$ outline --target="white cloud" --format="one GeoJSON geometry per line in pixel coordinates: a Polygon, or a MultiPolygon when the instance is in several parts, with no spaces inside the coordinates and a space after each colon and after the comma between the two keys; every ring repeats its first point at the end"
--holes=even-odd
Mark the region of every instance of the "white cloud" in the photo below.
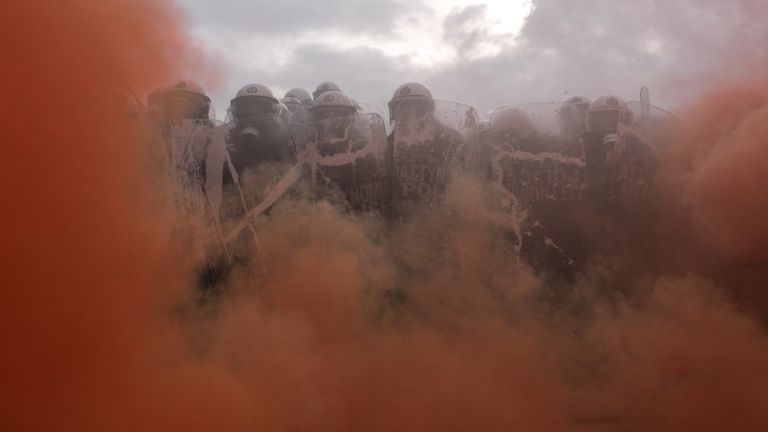
{"type": "Polygon", "coordinates": [[[423,81],[438,97],[463,101],[485,110],[504,104],[532,101],[563,100],[567,93],[590,96],[611,93],[634,99],[641,85],[649,85],[656,100],[663,104],[673,104],[696,92],[713,71],[728,70],[729,74],[754,74],[768,56],[761,41],[768,40],[768,31],[753,0],[649,0],[625,2],[610,0],[492,0],[483,2],[470,0],[338,0],[323,1],[293,0],[267,4],[242,0],[224,0],[215,3],[202,0],[183,0],[180,4],[190,12],[195,35],[224,61],[227,85],[213,93],[218,111],[222,113],[235,90],[247,82],[261,82],[279,91],[300,85],[311,91],[319,81],[334,80],[355,99],[384,106],[393,89],[405,81],[423,81]]]}

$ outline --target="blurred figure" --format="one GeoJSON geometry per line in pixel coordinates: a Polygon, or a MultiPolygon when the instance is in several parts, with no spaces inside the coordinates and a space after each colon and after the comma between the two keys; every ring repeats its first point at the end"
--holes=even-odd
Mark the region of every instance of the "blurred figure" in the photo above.
{"type": "Polygon", "coordinates": [[[294,88],[285,93],[284,98],[294,98],[300,102],[301,104],[310,108],[313,106],[313,99],[309,92],[302,88],[294,88]]]}
{"type": "Polygon", "coordinates": [[[327,81],[319,84],[316,89],[312,94],[314,101],[317,101],[318,97],[325,93],[330,91],[334,91],[341,92],[341,88],[334,82],[327,81]]]}
{"type": "Polygon", "coordinates": [[[591,99],[583,96],[572,96],[565,100],[563,104],[573,105],[578,111],[580,115],[583,120],[585,119],[591,103],[591,99]]]}
{"type": "Polygon", "coordinates": [[[616,160],[623,149],[623,127],[631,124],[632,114],[624,100],[616,96],[610,95],[605,95],[597,98],[591,103],[586,116],[586,130],[583,135],[583,144],[586,167],[586,176],[590,195],[595,199],[602,201],[608,200],[611,194],[611,186],[612,182],[610,166],[612,161],[616,160]]]}
{"type": "Polygon", "coordinates": [[[562,152],[570,156],[579,156],[582,150],[580,141],[585,131],[585,125],[587,113],[591,102],[588,98],[580,96],[574,96],[567,99],[563,103],[558,110],[558,121],[560,128],[561,138],[563,139],[562,152]]]}
{"type": "Polygon", "coordinates": [[[386,157],[393,190],[393,205],[399,217],[403,217],[419,208],[440,205],[444,202],[450,179],[450,171],[459,161],[464,150],[464,141],[461,135],[455,130],[445,126],[436,116],[436,105],[431,93],[424,85],[417,83],[408,83],[398,87],[389,103],[389,116],[393,128],[389,137],[386,157]]]}
{"type": "Polygon", "coordinates": [[[231,101],[230,110],[231,123],[226,126],[226,147],[229,158],[228,168],[224,174],[225,195],[222,212],[229,223],[242,221],[246,214],[261,204],[280,178],[296,161],[293,144],[286,125],[280,115],[280,104],[269,89],[264,85],[253,83],[242,87],[231,101]]]}
{"type": "Polygon", "coordinates": [[[288,110],[291,114],[290,120],[297,123],[306,124],[309,120],[309,112],[311,108],[309,108],[294,97],[287,96],[280,101],[288,110]]]}
{"type": "Polygon", "coordinates": [[[149,113],[156,118],[163,121],[184,120],[209,120],[210,105],[211,101],[201,86],[193,82],[187,81],[181,81],[176,84],[158,89],[148,95],[147,105],[149,113]]]}
{"type": "Polygon", "coordinates": [[[279,103],[272,93],[266,86],[254,83],[242,87],[231,101],[230,110],[231,122],[227,146],[237,173],[242,176],[255,169],[259,164],[270,163],[295,162],[295,157],[292,142],[288,133],[286,124],[280,116],[281,112],[279,103]]]}
{"type": "MultiPolygon", "coordinates": [[[[307,106],[296,98],[291,96],[287,96],[280,101],[291,113],[290,119],[287,123],[288,131],[293,143],[297,157],[305,151],[306,144],[310,138],[311,131],[309,126],[310,118],[310,112],[311,106],[307,106]]],[[[311,101],[311,96],[309,100],[311,101]]]]}
{"type": "Polygon", "coordinates": [[[591,234],[585,236],[591,243],[590,252],[615,256],[627,252],[627,245],[632,245],[632,250],[642,261],[644,265],[651,265],[658,256],[655,241],[658,237],[656,231],[661,225],[654,222],[660,215],[662,189],[657,185],[656,176],[660,166],[659,157],[652,146],[640,139],[632,127],[633,113],[626,102],[617,96],[605,95],[595,99],[589,107],[583,141],[588,204],[596,216],[590,220],[599,220],[599,223],[585,224],[591,234]]]}
{"type": "MultiPolygon", "coordinates": [[[[269,212],[276,201],[267,200],[279,181],[295,165],[296,159],[293,144],[284,119],[290,120],[290,112],[274,96],[270,89],[258,83],[252,83],[242,87],[231,101],[229,111],[229,123],[223,126],[223,135],[226,151],[226,168],[223,172],[222,218],[233,266],[248,277],[242,277],[240,283],[258,283],[259,277],[254,273],[260,268],[252,265],[255,259],[257,263],[261,258],[258,239],[255,228],[252,224],[253,218],[269,212]]],[[[286,190],[280,190],[281,198],[286,190]]]]}
{"type": "Polygon", "coordinates": [[[413,119],[426,120],[432,118],[434,113],[434,100],[430,91],[424,85],[413,82],[404,84],[397,88],[393,96],[388,104],[390,121],[394,123],[398,120],[405,121],[409,121],[413,119]]]}
{"type": "Polygon", "coordinates": [[[597,98],[590,104],[586,116],[586,122],[587,132],[591,134],[603,136],[611,134],[619,134],[621,126],[626,126],[631,124],[633,115],[625,101],[617,96],[605,95],[597,98]]]}
{"type": "Polygon", "coordinates": [[[351,129],[356,117],[357,111],[351,99],[339,91],[330,91],[323,94],[320,98],[316,99],[313,107],[310,111],[310,117],[315,129],[315,139],[316,149],[321,156],[326,156],[353,151],[351,133],[355,133],[351,129]]]}
{"type": "Polygon", "coordinates": [[[176,84],[160,88],[149,94],[147,101],[147,118],[156,148],[162,148],[164,170],[167,174],[166,194],[173,206],[177,217],[171,243],[179,251],[173,255],[182,259],[177,265],[179,269],[192,269],[198,276],[197,285],[201,301],[206,302],[216,298],[228,278],[230,259],[228,247],[223,240],[219,215],[219,206],[222,191],[221,172],[223,161],[223,146],[217,147],[213,138],[216,125],[210,118],[210,99],[201,86],[189,81],[181,81],[176,84]]]}
{"type": "Polygon", "coordinates": [[[332,198],[334,188],[339,191],[344,198],[342,206],[354,211],[375,211],[386,213],[389,207],[389,198],[382,155],[386,137],[385,126],[380,116],[360,113],[352,100],[339,91],[328,91],[317,98],[311,111],[311,126],[313,133],[313,147],[318,156],[313,170],[315,183],[318,188],[318,195],[332,201],[339,201],[332,198]]]}
{"type": "Polygon", "coordinates": [[[535,143],[538,134],[534,124],[528,112],[521,108],[511,107],[505,107],[494,112],[489,121],[489,130],[490,140],[497,145],[507,145],[517,150],[532,151],[538,150],[535,143]]]}
{"type": "Polygon", "coordinates": [[[169,172],[176,172],[176,181],[194,189],[199,181],[205,179],[205,164],[210,137],[209,133],[214,124],[209,121],[210,99],[200,85],[189,81],[181,81],[175,84],[157,89],[147,96],[147,111],[149,125],[157,136],[164,151],[166,162],[175,168],[169,168],[169,172]]]}
{"type": "MultiPolygon", "coordinates": [[[[209,119],[210,99],[200,85],[189,81],[181,81],[175,84],[158,89],[149,94],[147,100],[147,118],[153,139],[162,150],[173,194],[178,194],[184,191],[198,193],[204,188],[206,176],[206,162],[210,141],[210,132],[214,125],[209,119]]],[[[205,204],[198,202],[194,204],[188,201],[200,201],[189,196],[183,199],[177,196],[177,205],[185,207],[184,213],[191,212],[197,214],[205,213],[205,204]]]]}

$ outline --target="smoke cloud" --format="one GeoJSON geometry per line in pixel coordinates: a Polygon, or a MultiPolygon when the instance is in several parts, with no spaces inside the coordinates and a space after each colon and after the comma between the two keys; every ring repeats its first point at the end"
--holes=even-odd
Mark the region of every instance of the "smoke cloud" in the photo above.
{"type": "Polygon", "coordinates": [[[171,5],[155,1],[81,1],[7,3],[0,7],[7,60],[2,90],[14,103],[1,107],[7,121],[1,188],[5,211],[0,229],[3,262],[0,340],[4,389],[0,419],[2,430],[315,430],[326,431],[383,430],[579,430],[611,427],[638,430],[764,430],[768,424],[763,390],[768,384],[768,347],[762,317],[766,229],[760,168],[768,162],[760,148],[766,137],[767,95],[760,85],[715,93],[692,106],[667,162],[670,177],[681,189],[684,203],[669,207],[670,221],[696,221],[677,236],[660,235],[651,242],[661,266],[642,266],[643,272],[629,271],[648,250],[610,250],[580,275],[574,289],[564,289],[517,263],[505,235],[516,222],[495,206],[493,189],[476,179],[455,179],[446,211],[425,211],[408,224],[394,226],[376,217],[347,214],[324,202],[285,200],[256,225],[264,253],[253,258],[258,277],[253,284],[237,284],[212,311],[196,308],[189,275],[176,275],[173,266],[184,252],[171,242],[172,217],[151,208],[154,180],[143,159],[142,131],[122,110],[132,102],[120,97],[129,85],[138,95],[182,76],[215,77],[200,58],[171,5]]]}
{"type": "Polygon", "coordinates": [[[138,430],[183,428],[206,430],[214,428],[209,409],[190,416],[181,413],[197,406],[220,406],[223,412],[231,410],[215,393],[226,387],[218,380],[184,379],[186,371],[158,355],[168,344],[158,333],[151,305],[159,294],[147,282],[160,253],[167,226],[160,215],[150,224],[138,206],[145,179],[138,175],[141,134],[124,113],[135,101],[127,90],[142,94],[177,77],[181,71],[199,70],[196,55],[176,17],[178,12],[163,1],[109,2],[87,1],[69,2],[3,2],[0,12],[5,63],[1,91],[6,101],[1,108],[5,126],[0,188],[3,204],[2,239],[3,287],[1,343],[2,347],[3,390],[0,427],[5,430],[138,430]],[[177,401],[178,394],[198,394],[181,406],[177,401]]]}
{"type": "Polygon", "coordinates": [[[763,222],[768,211],[768,205],[758,185],[762,177],[761,172],[767,161],[763,147],[768,135],[765,119],[768,114],[768,94],[764,86],[756,85],[747,87],[731,88],[718,91],[690,112],[686,120],[678,159],[690,165],[690,177],[687,185],[689,197],[698,212],[700,222],[714,243],[740,258],[764,260],[768,231],[763,222]]]}

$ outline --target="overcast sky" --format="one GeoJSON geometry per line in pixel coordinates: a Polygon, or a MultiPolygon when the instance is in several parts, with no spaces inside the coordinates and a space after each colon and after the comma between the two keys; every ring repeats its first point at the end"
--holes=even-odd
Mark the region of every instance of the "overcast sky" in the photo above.
{"type": "Polygon", "coordinates": [[[627,99],[638,99],[640,86],[649,85],[654,104],[672,108],[712,81],[714,74],[727,70],[732,77],[754,75],[768,57],[768,26],[764,20],[765,0],[497,0],[482,2],[470,0],[286,0],[269,2],[241,0],[177,0],[186,13],[193,35],[222,67],[222,84],[211,91],[219,118],[223,117],[232,95],[243,85],[255,81],[269,86],[279,98],[291,87],[303,87],[311,92],[323,80],[335,81],[351,98],[384,107],[397,85],[409,81],[420,81],[429,87],[437,98],[469,103],[484,112],[504,104],[561,100],[570,95],[596,96],[612,92],[627,99]]]}

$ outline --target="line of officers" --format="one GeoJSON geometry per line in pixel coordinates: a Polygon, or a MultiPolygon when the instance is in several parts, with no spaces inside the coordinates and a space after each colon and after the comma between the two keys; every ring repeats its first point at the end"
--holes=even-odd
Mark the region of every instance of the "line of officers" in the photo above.
{"type": "MultiPolygon", "coordinates": [[[[526,108],[510,106],[497,109],[488,120],[480,121],[477,112],[467,105],[436,100],[425,86],[415,82],[398,86],[389,103],[389,125],[376,110],[366,109],[343,93],[337,84],[323,81],[312,94],[301,88],[292,89],[279,101],[267,86],[255,83],[242,87],[231,101],[224,125],[210,119],[211,100],[200,85],[184,81],[153,91],[147,98],[147,117],[166,148],[168,170],[174,172],[175,187],[188,190],[180,207],[202,216],[217,232],[217,239],[226,250],[231,238],[248,236],[243,221],[264,213],[283,196],[311,192],[313,199],[330,199],[348,211],[377,211],[390,220],[404,221],[426,209],[439,209],[444,204],[452,177],[459,171],[478,176],[498,188],[514,219],[511,241],[519,255],[534,268],[546,273],[554,270],[571,279],[605,235],[605,230],[621,221],[611,238],[632,243],[649,234],[643,230],[657,196],[653,182],[658,166],[658,152],[624,100],[612,94],[595,98],[571,97],[551,111],[557,127],[545,131],[526,108]],[[301,172],[294,180],[287,174],[298,166],[301,172]],[[298,192],[300,184],[311,186],[298,192]]],[[[207,275],[212,285],[217,275],[207,275]]]]}

